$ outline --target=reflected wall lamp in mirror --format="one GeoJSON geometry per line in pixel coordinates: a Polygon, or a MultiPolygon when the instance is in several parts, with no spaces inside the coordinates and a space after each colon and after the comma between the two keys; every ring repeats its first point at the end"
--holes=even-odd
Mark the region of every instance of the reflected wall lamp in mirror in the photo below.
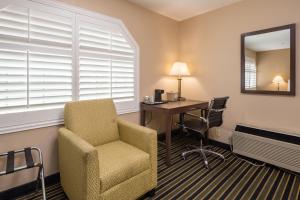
{"type": "Polygon", "coordinates": [[[289,95],[294,96],[296,92],[296,37],[296,24],[290,24],[282,26],[251,32],[245,33],[241,35],[241,92],[251,94],[289,95]]]}
{"type": "Polygon", "coordinates": [[[282,76],[280,75],[276,75],[278,76],[275,76],[272,82],[276,84],[277,84],[277,91],[280,91],[280,84],[284,84],[285,82],[282,76]]]}
{"type": "Polygon", "coordinates": [[[190,76],[190,72],[186,63],[182,62],[175,62],[172,66],[170,73],[171,76],[176,76],[178,81],[178,100],[180,101],[184,101],[185,99],[185,98],[181,96],[181,81],[183,76],[190,76]]]}

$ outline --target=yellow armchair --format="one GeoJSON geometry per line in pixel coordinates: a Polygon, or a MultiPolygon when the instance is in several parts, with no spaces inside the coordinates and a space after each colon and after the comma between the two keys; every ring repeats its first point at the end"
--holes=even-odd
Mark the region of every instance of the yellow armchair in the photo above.
{"type": "Polygon", "coordinates": [[[131,123],[124,121],[117,116],[112,100],[90,100],[88,101],[83,101],[67,103],[65,107],[65,128],[61,128],[59,131],[58,143],[59,147],[59,166],[62,186],[69,199],[74,200],[92,200],[96,199],[107,200],[125,200],[136,199],[149,191],[153,191],[157,184],[157,135],[156,131],[131,123]]]}

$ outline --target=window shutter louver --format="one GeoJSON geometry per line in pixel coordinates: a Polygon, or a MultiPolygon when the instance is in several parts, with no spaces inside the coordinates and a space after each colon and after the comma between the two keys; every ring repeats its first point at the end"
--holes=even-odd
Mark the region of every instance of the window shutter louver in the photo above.
{"type": "Polygon", "coordinates": [[[0,98],[0,113],[42,107],[49,106],[61,106],[66,102],[72,100],[72,37],[73,31],[72,22],[72,18],[66,17],[29,8],[22,8],[14,6],[10,6],[0,11],[0,89],[1,93],[0,98]]]}
{"type": "MultiPolygon", "coordinates": [[[[134,102],[135,90],[135,53],[134,49],[126,39],[122,33],[115,29],[99,25],[82,20],[79,20],[79,63],[80,89],[79,93],[80,99],[112,98],[113,98],[116,104],[123,102],[134,102]]],[[[126,104],[125,107],[123,106],[126,110],[126,104]]]]}
{"type": "Polygon", "coordinates": [[[28,10],[29,9],[20,7],[14,6],[9,6],[0,10],[0,40],[1,42],[10,43],[14,43],[27,42],[28,40],[28,10]]]}
{"type": "Polygon", "coordinates": [[[26,108],[27,104],[27,53],[26,49],[22,45],[28,41],[28,10],[23,8],[15,7],[8,7],[0,10],[0,112],[9,112],[18,109],[26,108]]]}
{"type": "Polygon", "coordinates": [[[31,107],[42,106],[56,106],[63,105],[64,103],[72,100],[72,23],[72,18],[60,16],[55,14],[34,10],[30,10],[30,42],[36,47],[29,51],[29,103],[31,107]]]}
{"type": "Polygon", "coordinates": [[[245,64],[245,88],[248,89],[252,89],[256,88],[257,82],[256,78],[257,76],[257,72],[255,60],[252,58],[248,58],[247,56],[245,64]]]}
{"type": "Polygon", "coordinates": [[[3,112],[8,112],[18,108],[26,108],[27,104],[27,66],[26,68],[27,63],[26,58],[27,60],[27,53],[25,52],[9,50],[4,50],[0,49],[0,110],[3,112]]]}

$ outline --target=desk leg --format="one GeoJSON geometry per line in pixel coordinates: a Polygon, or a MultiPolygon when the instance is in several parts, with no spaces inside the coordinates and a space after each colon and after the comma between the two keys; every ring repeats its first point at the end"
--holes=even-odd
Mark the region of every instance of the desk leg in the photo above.
{"type": "Polygon", "coordinates": [[[183,132],[184,118],[184,113],[180,113],[179,116],[179,120],[180,128],[179,128],[181,135],[183,132]]]}
{"type": "Polygon", "coordinates": [[[209,145],[209,131],[208,129],[205,133],[204,144],[204,146],[209,145]]]}
{"type": "Polygon", "coordinates": [[[146,111],[144,109],[140,109],[140,125],[145,126],[146,125],[145,122],[146,124],[145,119],[146,111]]]}
{"type": "Polygon", "coordinates": [[[171,114],[167,114],[166,125],[167,125],[166,130],[166,151],[167,153],[166,158],[166,162],[167,166],[170,166],[171,164],[171,139],[172,123],[172,116],[171,114]]]}

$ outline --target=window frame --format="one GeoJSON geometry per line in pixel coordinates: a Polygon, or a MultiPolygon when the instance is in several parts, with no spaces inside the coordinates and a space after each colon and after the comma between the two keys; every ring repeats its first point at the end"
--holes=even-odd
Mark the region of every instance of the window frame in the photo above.
{"type": "MultiPolygon", "coordinates": [[[[72,53],[72,101],[75,101],[79,99],[79,58],[78,54],[79,50],[78,39],[78,30],[77,21],[80,16],[85,16],[93,19],[110,26],[118,28],[128,42],[134,49],[135,53],[134,65],[134,101],[130,103],[130,107],[120,103],[115,104],[116,108],[118,114],[123,114],[137,112],[139,111],[139,83],[140,53],[139,46],[122,21],[119,19],[100,14],[95,11],[92,11],[69,5],[64,3],[51,0],[2,0],[0,3],[0,9],[10,4],[15,5],[28,7],[28,2],[30,7],[41,9],[41,7],[45,7],[45,9],[53,10],[71,12],[73,16],[72,31],[73,42],[72,53]]],[[[63,114],[64,108],[42,108],[35,110],[28,110],[10,113],[0,114],[0,135],[3,134],[51,126],[59,125],[64,123],[63,114]]]]}

